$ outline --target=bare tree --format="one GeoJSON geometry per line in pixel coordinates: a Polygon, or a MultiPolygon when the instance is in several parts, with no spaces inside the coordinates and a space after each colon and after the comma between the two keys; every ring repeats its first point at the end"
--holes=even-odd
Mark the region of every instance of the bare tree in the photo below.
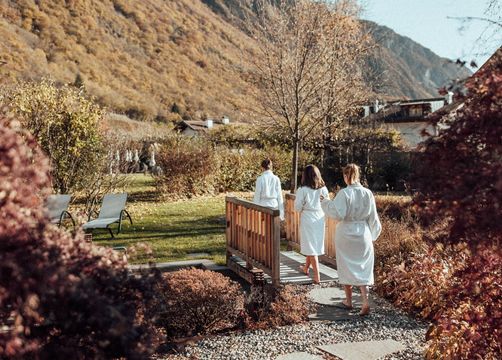
{"type": "Polygon", "coordinates": [[[257,111],[272,129],[280,132],[289,139],[293,149],[291,191],[295,192],[297,185],[298,158],[301,142],[316,136],[321,141],[354,112],[356,108],[364,99],[364,85],[361,68],[362,61],[371,46],[370,37],[364,30],[357,18],[358,8],[354,0],[337,1],[287,0],[263,1],[257,8],[258,18],[253,24],[253,35],[258,39],[258,51],[252,62],[253,67],[249,79],[254,85],[256,101],[260,106],[257,111]]]}
{"type": "MultiPolygon", "coordinates": [[[[496,49],[502,42],[502,0],[486,0],[486,7],[483,16],[462,16],[460,17],[448,16],[449,19],[453,19],[460,22],[459,31],[465,31],[472,22],[479,22],[484,24],[483,30],[479,34],[475,42],[471,51],[472,55],[477,56],[481,56],[492,55],[492,51],[487,49],[496,49]]],[[[457,63],[463,66],[466,61],[458,59],[457,63]]],[[[473,59],[470,64],[473,67],[479,67],[473,59]]]]}

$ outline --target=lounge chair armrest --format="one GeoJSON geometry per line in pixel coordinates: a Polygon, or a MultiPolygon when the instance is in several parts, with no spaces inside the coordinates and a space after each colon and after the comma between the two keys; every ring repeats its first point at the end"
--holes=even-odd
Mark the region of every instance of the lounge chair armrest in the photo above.
{"type": "Polygon", "coordinates": [[[131,217],[127,210],[125,210],[125,209],[121,211],[121,219],[123,219],[123,215],[125,214],[129,219],[131,226],[133,223],[132,219],[131,217]]]}
{"type": "Polygon", "coordinates": [[[68,211],[64,210],[61,215],[60,220],[60,224],[66,215],[72,222],[73,226],[74,229],[76,227],[76,223],[73,217],[68,211]]]}

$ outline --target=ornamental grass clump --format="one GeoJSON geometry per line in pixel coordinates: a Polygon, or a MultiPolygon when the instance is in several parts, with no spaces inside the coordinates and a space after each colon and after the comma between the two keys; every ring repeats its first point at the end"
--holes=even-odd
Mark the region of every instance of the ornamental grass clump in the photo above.
{"type": "Polygon", "coordinates": [[[164,328],[168,337],[172,339],[201,335],[206,335],[227,329],[234,328],[243,314],[244,295],[240,285],[221,274],[216,272],[198,269],[184,269],[165,275],[163,281],[157,285],[157,310],[159,318],[158,324],[164,328]]]}

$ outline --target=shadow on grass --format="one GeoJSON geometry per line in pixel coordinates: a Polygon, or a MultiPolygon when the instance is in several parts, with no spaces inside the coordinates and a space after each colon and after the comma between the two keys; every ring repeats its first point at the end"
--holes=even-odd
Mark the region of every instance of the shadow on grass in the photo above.
{"type": "Polygon", "coordinates": [[[159,191],[155,190],[147,190],[149,191],[145,191],[133,193],[128,194],[128,201],[133,202],[158,202],[160,199],[161,195],[159,191]]]}
{"type": "MultiPolygon", "coordinates": [[[[112,239],[107,231],[94,232],[93,235],[96,241],[103,241],[107,240],[120,241],[138,241],[152,239],[192,238],[198,238],[206,236],[211,236],[224,234],[225,230],[225,226],[221,222],[221,216],[212,216],[188,221],[181,221],[171,224],[164,225],[160,224],[147,224],[137,223],[132,225],[126,224],[124,225],[121,233],[112,239]]],[[[117,232],[114,227],[114,234],[117,232]]]]}

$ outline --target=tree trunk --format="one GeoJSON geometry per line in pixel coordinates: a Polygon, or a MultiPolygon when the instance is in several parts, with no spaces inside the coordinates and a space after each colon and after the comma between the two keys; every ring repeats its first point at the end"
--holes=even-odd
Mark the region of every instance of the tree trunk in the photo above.
{"type": "Polygon", "coordinates": [[[298,172],[298,168],[299,146],[299,139],[298,135],[296,135],[293,140],[293,154],[292,167],[291,184],[290,191],[293,195],[296,191],[297,185],[298,172]]]}

